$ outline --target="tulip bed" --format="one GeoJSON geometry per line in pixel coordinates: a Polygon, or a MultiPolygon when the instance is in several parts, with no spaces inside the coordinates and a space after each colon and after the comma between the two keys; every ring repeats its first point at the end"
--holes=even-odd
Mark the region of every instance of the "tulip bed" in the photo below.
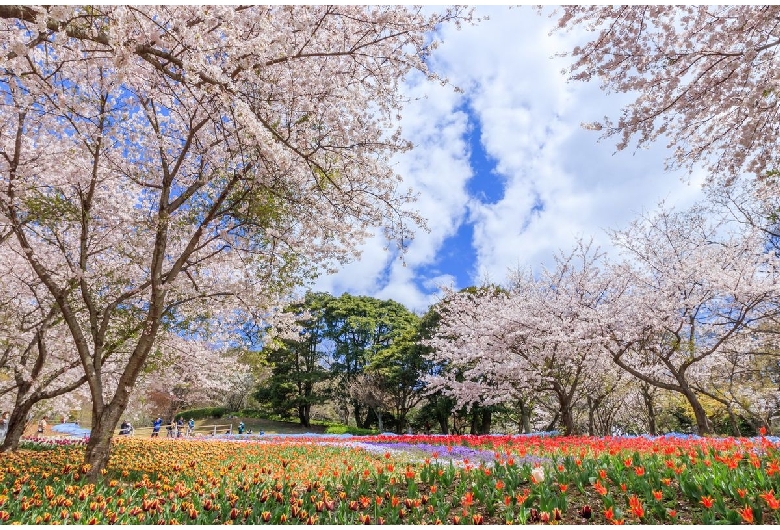
{"type": "Polygon", "coordinates": [[[18,452],[0,456],[0,523],[169,523],[378,524],[629,523],[668,524],[752,523],[779,524],[780,456],[774,439],[658,438],[519,437],[501,436],[379,436],[345,439],[320,437],[247,441],[118,439],[102,481],[93,485],[84,480],[83,446],[29,442],[18,452]]]}

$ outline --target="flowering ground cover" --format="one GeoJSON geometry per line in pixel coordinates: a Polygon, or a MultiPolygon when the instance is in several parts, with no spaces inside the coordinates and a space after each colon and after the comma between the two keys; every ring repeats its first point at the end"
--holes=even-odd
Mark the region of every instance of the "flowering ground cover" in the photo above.
{"type": "Polygon", "coordinates": [[[774,438],[627,438],[471,436],[379,436],[364,438],[311,437],[258,440],[174,440],[118,439],[100,484],[85,483],[82,444],[26,442],[19,452],[0,456],[0,522],[37,523],[314,523],[339,524],[379,523],[396,524],[610,523],[779,523],[780,457],[774,438]]]}

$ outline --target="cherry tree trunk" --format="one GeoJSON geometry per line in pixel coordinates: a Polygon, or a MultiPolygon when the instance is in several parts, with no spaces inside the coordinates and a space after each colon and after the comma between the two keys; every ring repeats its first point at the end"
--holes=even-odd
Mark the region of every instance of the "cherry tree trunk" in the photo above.
{"type": "Polygon", "coordinates": [[[595,426],[595,412],[599,404],[599,401],[595,400],[590,396],[587,396],[588,414],[588,436],[595,436],[596,427],[595,426]]]}
{"type": "Polygon", "coordinates": [[[447,435],[449,434],[449,415],[437,414],[437,418],[442,434],[447,435]]]}
{"type": "Polygon", "coordinates": [[[531,427],[530,423],[531,415],[531,405],[521,404],[521,420],[522,432],[526,434],[531,434],[531,427]]]}
{"type": "Polygon", "coordinates": [[[648,390],[643,388],[641,392],[647,411],[648,417],[648,426],[649,434],[653,436],[657,434],[656,418],[656,414],[653,397],[648,390]]]}
{"type": "Polygon", "coordinates": [[[697,427],[698,434],[702,436],[712,434],[712,427],[704,409],[697,397],[690,389],[687,385],[681,385],[683,394],[686,398],[693,409],[697,427]]]}
{"type": "Polygon", "coordinates": [[[470,420],[469,433],[473,435],[479,435],[480,412],[481,409],[477,407],[473,407],[470,420]]]}
{"type": "Polygon", "coordinates": [[[560,409],[561,417],[561,422],[563,425],[563,432],[564,436],[569,436],[573,435],[575,430],[574,423],[574,415],[571,409],[571,398],[565,394],[558,393],[558,405],[560,409]]]}
{"type": "Polygon", "coordinates": [[[740,431],[736,415],[730,406],[727,409],[729,418],[730,428],[731,426],[733,436],[738,437],[742,436],[740,431]]]}
{"type": "Polygon", "coordinates": [[[481,422],[480,423],[479,434],[489,434],[492,426],[492,411],[489,409],[484,409],[482,412],[481,422]]]}
{"type": "Polygon", "coordinates": [[[5,439],[0,447],[0,452],[4,453],[14,451],[18,449],[19,442],[27,424],[27,419],[30,411],[34,403],[29,400],[18,400],[9,418],[8,428],[5,439]]]}
{"type": "Polygon", "coordinates": [[[101,470],[106,469],[110,455],[110,448],[112,435],[127,405],[126,399],[113,401],[104,407],[99,413],[93,409],[92,427],[86,449],[85,462],[90,465],[90,469],[86,476],[90,482],[96,482],[101,476],[101,470]]]}
{"type": "Polygon", "coordinates": [[[560,417],[560,412],[556,411],[552,419],[548,425],[543,429],[546,432],[555,430],[560,417]]]}
{"type": "Polygon", "coordinates": [[[561,421],[563,425],[564,435],[569,436],[575,434],[575,427],[574,420],[571,408],[568,404],[561,407],[561,421]]]}

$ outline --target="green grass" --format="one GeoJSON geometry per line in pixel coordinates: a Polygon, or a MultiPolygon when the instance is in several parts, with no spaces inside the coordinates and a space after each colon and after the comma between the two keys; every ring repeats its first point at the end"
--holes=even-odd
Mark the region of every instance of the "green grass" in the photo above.
{"type": "Polygon", "coordinates": [[[242,420],[247,430],[251,430],[256,434],[262,431],[267,434],[293,434],[316,433],[325,433],[326,426],[319,425],[313,425],[309,428],[303,427],[298,423],[277,421],[259,418],[239,417],[233,418],[211,418],[194,421],[198,430],[205,427],[210,427],[215,425],[220,426],[217,432],[224,433],[228,425],[232,425],[233,433],[237,433],[238,425],[242,420]]]}

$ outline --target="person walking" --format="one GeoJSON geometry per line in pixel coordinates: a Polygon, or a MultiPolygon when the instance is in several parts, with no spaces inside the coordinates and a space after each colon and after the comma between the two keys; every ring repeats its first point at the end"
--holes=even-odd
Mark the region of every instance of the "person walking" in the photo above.
{"type": "Polygon", "coordinates": [[[43,417],[38,423],[38,427],[37,432],[39,435],[43,435],[48,425],[47,422],[47,416],[43,416],[43,417]]]}
{"type": "Polygon", "coordinates": [[[154,421],[153,426],[153,430],[151,436],[152,438],[159,437],[159,432],[163,421],[161,417],[159,417],[154,421]]]}
{"type": "Polygon", "coordinates": [[[176,422],[176,438],[181,438],[184,434],[184,421],[182,417],[179,417],[177,421],[176,422]]]}
{"type": "Polygon", "coordinates": [[[189,437],[194,435],[195,422],[193,418],[190,418],[187,428],[187,436],[189,437]]]}

